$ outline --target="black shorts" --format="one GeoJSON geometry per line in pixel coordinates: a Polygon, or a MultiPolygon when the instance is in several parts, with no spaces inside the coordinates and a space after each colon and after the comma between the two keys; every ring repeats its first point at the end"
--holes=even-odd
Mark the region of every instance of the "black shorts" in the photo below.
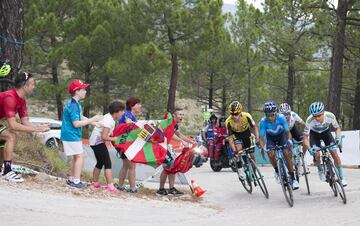
{"type": "Polygon", "coordinates": [[[111,159],[107,148],[105,144],[103,143],[96,145],[90,147],[93,149],[97,162],[96,166],[95,167],[99,169],[105,168],[106,169],[111,169],[111,159]]]}
{"type": "Polygon", "coordinates": [[[302,141],[303,139],[303,132],[301,132],[295,125],[290,131],[291,134],[293,139],[297,141],[298,142],[302,141]]]}
{"type": "Polygon", "coordinates": [[[310,147],[316,146],[316,147],[320,148],[321,146],[321,139],[325,144],[325,146],[334,145],[335,143],[335,141],[329,129],[321,133],[318,133],[311,130],[310,133],[310,147]]]}
{"type": "MultiPolygon", "coordinates": [[[[4,125],[0,124],[0,134],[8,128],[4,125]]],[[[0,139],[0,148],[4,146],[5,144],[5,140],[0,139]]]]}
{"type": "Polygon", "coordinates": [[[253,144],[252,139],[251,133],[250,130],[246,130],[246,131],[239,133],[233,133],[233,136],[235,136],[234,142],[235,146],[237,144],[241,144],[242,146],[242,148],[249,148],[253,144]]]}

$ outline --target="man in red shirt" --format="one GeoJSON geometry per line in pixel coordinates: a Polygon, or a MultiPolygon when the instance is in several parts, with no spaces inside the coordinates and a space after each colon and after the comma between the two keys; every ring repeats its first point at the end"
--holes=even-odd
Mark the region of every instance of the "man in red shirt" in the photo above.
{"type": "Polygon", "coordinates": [[[26,72],[21,72],[14,78],[15,89],[13,89],[0,93],[0,140],[4,145],[4,171],[1,177],[8,181],[19,182],[24,181],[20,174],[17,174],[12,171],[11,167],[13,152],[16,141],[16,132],[45,132],[50,130],[49,125],[34,125],[29,122],[26,106],[25,96],[29,96],[33,91],[35,87],[35,82],[31,74],[26,72]],[[21,123],[16,121],[16,113],[18,114],[20,119],[21,123]],[[7,125],[2,122],[6,119],[7,125]]]}

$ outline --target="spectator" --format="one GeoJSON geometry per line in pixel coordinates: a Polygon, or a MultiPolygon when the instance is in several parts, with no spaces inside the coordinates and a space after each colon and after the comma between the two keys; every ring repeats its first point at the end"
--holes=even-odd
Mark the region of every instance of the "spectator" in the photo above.
{"type": "MultiPolygon", "coordinates": [[[[22,182],[23,180],[22,176],[12,171],[11,167],[14,148],[17,139],[16,134],[17,131],[22,132],[45,132],[50,130],[49,125],[32,125],[29,121],[27,110],[25,97],[31,95],[35,87],[35,82],[33,77],[31,73],[25,72],[21,72],[16,75],[14,80],[15,88],[4,92],[0,92],[0,120],[6,119],[7,125],[0,123],[0,139],[4,144],[4,167],[3,178],[8,181],[17,182],[22,182]],[[16,113],[18,114],[20,119],[20,123],[16,121],[16,113]]],[[[0,167],[0,173],[1,171],[1,165],[0,167]]]]}
{"type": "Polygon", "coordinates": [[[85,84],[80,80],[74,80],[68,87],[69,94],[71,94],[71,98],[67,100],[64,108],[63,115],[61,131],[61,140],[63,141],[64,151],[67,156],[72,156],[71,174],[67,181],[67,185],[77,188],[84,188],[87,186],[80,181],[81,171],[82,170],[84,157],[83,152],[84,152],[82,144],[82,127],[88,125],[100,126],[98,122],[102,117],[101,115],[97,115],[89,119],[82,115],[82,107],[80,101],[85,98],[86,94],[86,88],[90,86],[89,84],[85,84]]]}
{"type": "MultiPolygon", "coordinates": [[[[175,183],[175,178],[176,174],[171,174],[167,175],[163,170],[160,176],[160,185],[159,189],[156,193],[159,195],[171,195],[175,196],[184,194],[183,192],[179,191],[174,187],[175,183]],[[164,188],[167,177],[169,178],[169,189],[168,191],[164,188]]],[[[188,147],[193,145],[194,141],[183,134],[179,131],[179,124],[183,122],[184,116],[183,110],[180,108],[176,108],[173,115],[176,123],[175,128],[175,133],[173,137],[173,139],[180,141],[183,145],[188,147]]]]}
{"type": "MultiPolygon", "coordinates": [[[[129,192],[134,193],[138,192],[137,191],[136,184],[136,163],[132,162],[126,158],[125,154],[121,152],[121,157],[123,160],[123,164],[119,174],[119,186],[118,188],[123,191],[125,190],[124,182],[127,175],[130,186],[129,192]]],[[[119,124],[126,123],[137,122],[136,114],[137,116],[141,111],[141,102],[139,98],[135,97],[130,97],[126,102],[126,110],[123,115],[119,121],[119,124]]]]}
{"type": "Polygon", "coordinates": [[[124,113],[125,105],[119,101],[115,101],[109,105],[109,113],[105,114],[103,118],[100,123],[103,127],[95,127],[93,130],[89,140],[90,145],[94,152],[97,162],[96,166],[94,168],[93,173],[93,177],[91,187],[96,188],[100,188],[101,186],[98,182],[100,173],[103,167],[105,168],[104,172],[107,184],[106,191],[116,193],[120,193],[120,191],[114,187],[113,182],[112,172],[111,165],[111,160],[108,149],[105,144],[106,141],[116,142],[117,137],[110,137],[115,127],[115,121],[119,120],[124,113]]]}

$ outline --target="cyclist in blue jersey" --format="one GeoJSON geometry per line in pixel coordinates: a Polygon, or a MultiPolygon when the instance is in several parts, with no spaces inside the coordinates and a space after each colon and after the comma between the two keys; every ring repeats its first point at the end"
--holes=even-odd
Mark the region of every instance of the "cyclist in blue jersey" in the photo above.
{"type": "Polygon", "coordinates": [[[291,134],[289,130],[286,118],[282,115],[277,113],[277,106],[274,101],[269,101],[264,104],[263,110],[265,114],[260,123],[260,130],[259,134],[260,138],[260,145],[267,153],[271,163],[275,170],[275,178],[277,183],[280,183],[279,179],[278,170],[275,158],[275,153],[274,148],[276,145],[283,146],[283,153],[285,157],[286,166],[288,168],[291,181],[294,190],[299,189],[299,184],[294,175],[294,170],[292,162],[291,147],[292,143],[291,138],[292,140],[291,134]],[[267,149],[264,149],[265,143],[265,136],[266,138],[266,145],[267,149]]]}

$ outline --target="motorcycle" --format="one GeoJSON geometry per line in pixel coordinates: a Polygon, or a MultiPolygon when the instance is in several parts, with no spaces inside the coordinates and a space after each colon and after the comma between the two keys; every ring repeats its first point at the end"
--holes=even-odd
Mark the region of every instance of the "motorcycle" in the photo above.
{"type": "Polygon", "coordinates": [[[228,157],[233,155],[233,153],[227,141],[220,150],[218,161],[212,158],[210,158],[210,165],[211,169],[215,172],[217,172],[221,171],[222,168],[227,168],[231,167],[234,172],[237,170],[232,168],[232,164],[230,164],[230,157],[228,157]]]}

